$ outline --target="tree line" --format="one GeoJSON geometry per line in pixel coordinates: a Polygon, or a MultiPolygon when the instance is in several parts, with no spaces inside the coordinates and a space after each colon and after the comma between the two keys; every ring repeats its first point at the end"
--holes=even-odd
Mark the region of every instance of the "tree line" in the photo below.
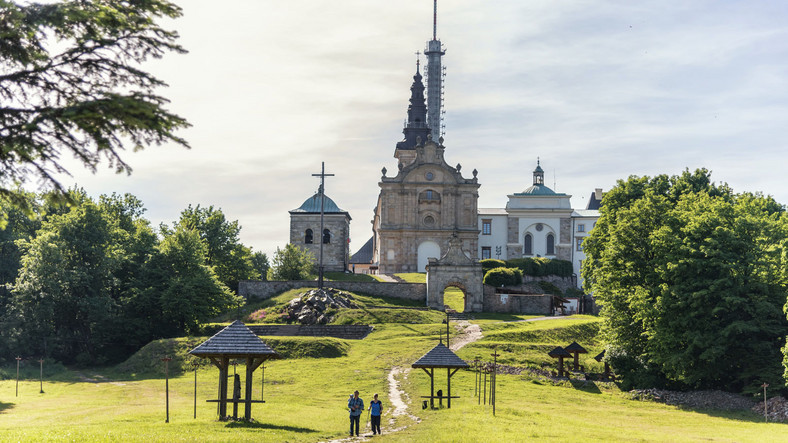
{"type": "Polygon", "coordinates": [[[757,393],[764,382],[784,390],[788,372],[788,319],[788,217],[784,207],[771,197],[753,193],[735,193],[725,184],[714,184],[709,170],[700,169],[674,176],[636,177],[621,181],[603,197],[598,223],[584,242],[586,256],[582,271],[587,287],[602,306],[601,314],[604,318],[603,334],[608,345],[607,357],[626,387],[712,388],[757,393]]]}
{"type": "Polygon", "coordinates": [[[243,300],[235,294],[239,280],[265,278],[268,268],[268,259],[265,254],[253,251],[239,242],[240,225],[227,219],[220,209],[189,205],[175,223],[154,228],[144,216],[145,209],[141,201],[131,194],[103,196],[95,200],[79,189],[68,192],[69,205],[50,202],[46,194],[23,194],[26,201],[22,206],[0,203],[0,211],[7,222],[0,232],[0,358],[9,359],[17,355],[50,357],[63,362],[95,365],[119,361],[153,339],[199,333],[200,323],[240,305],[243,300]]]}

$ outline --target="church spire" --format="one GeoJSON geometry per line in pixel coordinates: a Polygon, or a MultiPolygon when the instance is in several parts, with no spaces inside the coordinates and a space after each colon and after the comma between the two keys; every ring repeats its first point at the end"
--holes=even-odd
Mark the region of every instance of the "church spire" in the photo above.
{"type": "Polygon", "coordinates": [[[419,69],[420,63],[417,58],[416,71],[411,88],[411,94],[407,114],[408,117],[403,132],[405,139],[397,144],[397,150],[404,149],[414,149],[417,143],[417,138],[421,139],[422,143],[426,141],[429,130],[427,124],[427,108],[425,104],[424,87],[419,69]]]}
{"type": "Polygon", "coordinates": [[[427,42],[427,48],[424,53],[427,57],[427,67],[426,71],[427,75],[427,123],[431,131],[433,140],[438,140],[442,134],[442,115],[443,108],[442,104],[443,84],[443,73],[441,58],[445,53],[442,47],[442,43],[437,38],[437,0],[434,0],[433,19],[433,39],[427,42]]]}

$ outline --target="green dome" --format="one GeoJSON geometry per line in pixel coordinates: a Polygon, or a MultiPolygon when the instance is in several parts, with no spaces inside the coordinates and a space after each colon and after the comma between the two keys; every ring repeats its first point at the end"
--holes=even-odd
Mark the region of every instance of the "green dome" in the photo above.
{"type": "MultiPolygon", "coordinates": [[[[308,198],[300,207],[289,212],[294,213],[300,212],[303,213],[320,213],[321,209],[320,204],[320,197],[319,193],[315,193],[312,197],[308,198]]],[[[323,213],[345,213],[347,212],[338,207],[334,201],[324,194],[324,204],[323,213]]]]}
{"type": "Polygon", "coordinates": [[[528,188],[521,193],[517,193],[514,195],[559,195],[548,187],[543,185],[533,185],[528,188]]]}

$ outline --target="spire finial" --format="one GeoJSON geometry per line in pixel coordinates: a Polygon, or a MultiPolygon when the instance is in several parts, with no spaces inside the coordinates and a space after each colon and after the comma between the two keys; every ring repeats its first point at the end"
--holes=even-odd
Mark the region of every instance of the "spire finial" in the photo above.
{"type": "Polygon", "coordinates": [[[437,0],[434,0],[434,11],[433,30],[433,41],[437,40],[436,36],[437,32],[437,0]]]}
{"type": "Polygon", "coordinates": [[[537,157],[537,166],[540,166],[540,157],[537,157]]]}
{"type": "Polygon", "coordinates": [[[420,51],[416,51],[415,54],[417,57],[417,73],[419,72],[420,60],[420,51]]]}

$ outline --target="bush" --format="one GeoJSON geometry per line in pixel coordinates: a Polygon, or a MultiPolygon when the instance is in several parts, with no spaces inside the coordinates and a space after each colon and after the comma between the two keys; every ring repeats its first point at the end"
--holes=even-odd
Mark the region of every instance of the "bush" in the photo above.
{"type": "Polygon", "coordinates": [[[485,274],[492,269],[502,267],[507,267],[506,262],[502,260],[494,259],[485,259],[480,261],[483,270],[483,274],[485,274]]]}
{"type": "Polygon", "coordinates": [[[505,261],[508,267],[520,269],[524,275],[536,277],[551,275],[563,277],[570,277],[573,272],[572,264],[570,261],[546,258],[542,257],[528,258],[512,259],[505,261]]]}
{"type": "Polygon", "coordinates": [[[484,279],[484,284],[485,284],[497,287],[504,286],[517,286],[522,284],[522,273],[519,269],[500,267],[492,269],[485,274],[484,279]]]}

